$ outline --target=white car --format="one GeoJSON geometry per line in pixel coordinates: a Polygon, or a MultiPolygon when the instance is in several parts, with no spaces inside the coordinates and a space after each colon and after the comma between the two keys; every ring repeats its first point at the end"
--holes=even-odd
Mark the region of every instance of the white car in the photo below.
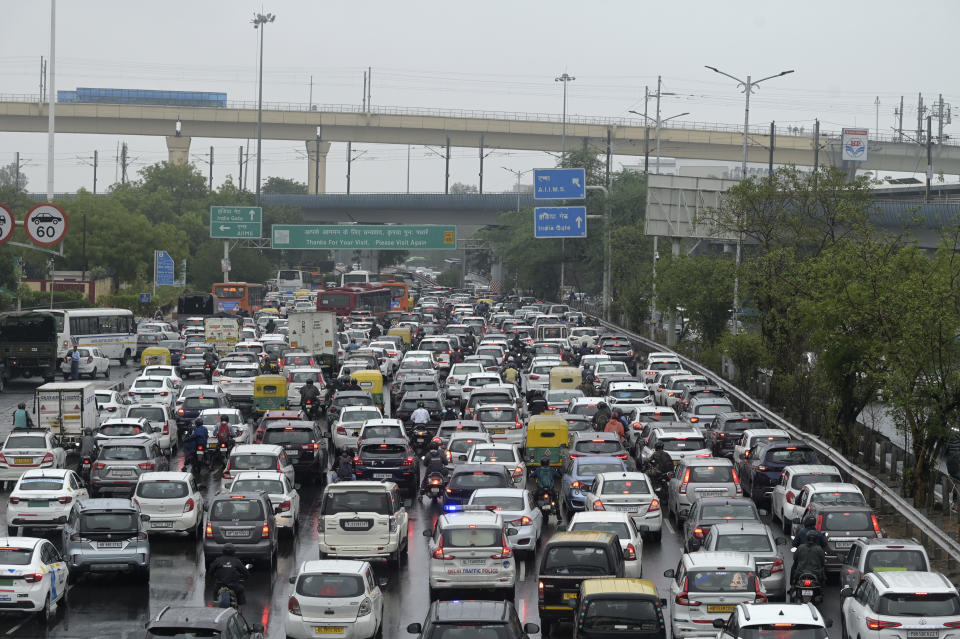
{"type": "Polygon", "coordinates": [[[469,400],[472,391],[485,386],[496,385],[501,385],[503,382],[499,374],[493,373],[484,372],[480,373],[471,373],[467,375],[460,389],[461,406],[465,406],[469,400]]]}
{"type": "Polygon", "coordinates": [[[0,482],[15,481],[25,472],[31,469],[44,468],[64,468],[66,459],[66,453],[55,437],[48,429],[27,429],[10,432],[0,451],[0,482]]]}
{"type": "Polygon", "coordinates": [[[383,597],[380,584],[368,562],[349,560],[313,560],[302,563],[294,576],[289,581],[294,585],[288,601],[288,610],[284,623],[285,635],[291,639],[311,639],[317,636],[333,635],[347,639],[369,639],[382,633],[383,617],[383,597]]]}
{"type": "Polygon", "coordinates": [[[157,376],[166,377],[170,377],[173,382],[175,390],[176,389],[178,393],[183,384],[183,379],[179,374],[175,366],[159,365],[152,365],[144,368],[140,376],[149,377],[157,376]]]}
{"type": "Polygon", "coordinates": [[[788,604],[766,605],[745,604],[735,606],[733,613],[723,624],[720,630],[716,635],[716,639],[740,639],[753,638],[766,635],[771,632],[778,634],[782,631],[790,636],[828,637],[828,629],[832,624],[832,620],[826,619],[814,605],[809,604],[788,604]],[[778,630],[771,631],[770,627],[778,630]]]}
{"type": "Polygon", "coordinates": [[[514,487],[522,489],[526,488],[526,465],[517,447],[513,444],[499,443],[475,443],[466,453],[458,456],[458,463],[484,465],[488,464],[502,466],[512,475],[514,487]]]}
{"type": "Polygon", "coordinates": [[[252,364],[235,362],[226,365],[217,379],[217,382],[231,400],[236,398],[252,400],[254,392],[254,380],[260,373],[260,368],[258,364],[252,364]]]}
{"type": "Polygon", "coordinates": [[[657,403],[668,408],[674,409],[683,394],[684,390],[689,387],[701,385],[710,385],[710,380],[706,376],[691,374],[669,374],[671,375],[661,376],[656,393],[657,403]]]}
{"type": "Polygon", "coordinates": [[[409,441],[403,424],[399,419],[383,418],[381,419],[373,419],[365,421],[362,425],[357,440],[358,447],[360,440],[374,438],[401,438],[409,441]]]}
{"type": "Polygon", "coordinates": [[[166,532],[186,533],[194,538],[199,538],[203,521],[204,499],[191,473],[175,471],[166,472],[147,472],[140,475],[132,498],[142,513],[151,517],[144,525],[148,532],[166,532]]]}
{"type": "MultiPolygon", "coordinates": [[[[78,348],[80,357],[78,371],[80,375],[87,375],[93,380],[98,374],[102,374],[105,378],[109,378],[110,374],[110,360],[96,347],[90,347],[82,346],[78,348]]],[[[65,379],[69,378],[71,374],[71,355],[68,354],[61,362],[61,371],[65,379]]]]}
{"type": "Polygon", "coordinates": [[[472,431],[468,432],[456,433],[450,436],[441,452],[447,470],[451,470],[458,464],[463,463],[459,458],[471,450],[473,446],[479,443],[491,443],[492,439],[489,433],[478,431],[472,431]]]}
{"type": "Polygon", "coordinates": [[[773,489],[771,497],[772,518],[780,520],[782,524],[791,522],[795,518],[801,516],[804,508],[797,503],[797,498],[804,486],[811,483],[824,482],[837,483],[843,481],[840,470],[832,465],[821,465],[802,464],[784,467],[779,482],[773,489]]]}
{"type": "Polygon", "coordinates": [[[288,458],[284,449],[280,445],[262,444],[242,444],[235,446],[231,449],[227,464],[221,474],[221,489],[224,489],[232,483],[235,474],[241,471],[277,471],[285,475],[292,486],[295,481],[295,468],[288,458]]]}
{"type": "Polygon", "coordinates": [[[308,380],[312,380],[315,386],[322,391],[324,387],[322,369],[315,367],[292,367],[283,370],[287,380],[287,402],[288,406],[300,406],[300,389],[305,386],[308,380]]]}
{"type": "Polygon", "coordinates": [[[538,360],[531,363],[530,370],[521,375],[521,383],[523,392],[528,394],[532,391],[537,391],[546,392],[550,387],[550,372],[552,368],[566,365],[561,359],[540,360],[538,357],[538,360]]]}
{"type": "Polygon", "coordinates": [[[294,485],[283,473],[275,471],[242,471],[234,473],[234,478],[228,489],[231,493],[266,492],[275,511],[275,520],[278,528],[289,530],[293,536],[298,528],[300,508],[300,496],[294,485]]]}
{"type": "Polygon", "coordinates": [[[334,447],[337,451],[348,450],[356,450],[356,441],[362,426],[367,420],[383,419],[382,413],[374,406],[344,406],[340,411],[330,430],[334,447]]]}
{"type": "Polygon", "coordinates": [[[432,601],[442,597],[441,592],[462,589],[479,590],[486,598],[494,591],[498,591],[512,601],[515,597],[515,589],[517,578],[517,568],[513,550],[508,546],[507,538],[515,535],[514,528],[506,526],[500,513],[488,511],[483,507],[474,507],[469,512],[445,512],[439,516],[433,529],[424,531],[424,536],[428,538],[429,559],[428,564],[429,597],[432,601]]]}
{"type": "Polygon", "coordinates": [[[157,377],[141,377],[136,378],[128,391],[128,395],[132,403],[164,403],[173,406],[178,392],[170,378],[165,376],[157,377]]]}
{"type": "Polygon", "coordinates": [[[952,637],[955,633],[950,631],[960,625],[960,597],[956,588],[943,574],[935,572],[899,571],[866,573],[855,590],[848,586],[841,589],[841,619],[844,637],[867,637],[871,639],[897,639],[905,637],[952,637]]]}
{"type": "Polygon", "coordinates": [[[138,403],[127,408],[125,417],[133,419],[141,418],[146,419],[159,435],[159,444],[165,455],[170,455],[178,443],[178,431],[175,419],[169,405],[164,403],[151,404],[147,403],[138,403]]]}
{"type": "Polygon", "coordinates": [[[403,504],[397,484],[387,481],[347,481],[328,484],[323,491],[317,521],[319,558],[374,558],[385,559],[398,566],[402,555],[407,553],[409,541],[409,516],[403,504]]]}
{"type": "Polygon", "coordinates": [[[610,532],[617,535],[624,557],[624,577],[637,579],[642,578],[642,566],[643,540],[641,532],[637,529],[632,516],[626,512],[592,512],[587,511],[574,513],[566,531],[589,531],[610,532]]]}
{"type": "Polygon", "coordinates": [[[788,519],[783,522],[783,530],[793,537],[800,527],[795,521],[802,518],[804,514],[812,504],[819,503],[862,505],[867,505],[865,498],[860,488],[856,484],[840,482],[833,483],[829,482],[818,482],[804,485],[794,503],[801,509],[793,519],[788,519]]]}
{"type": "Polygon", "coordinates": [[[603,472],[596,475],[585,497],[585,507],[587,511],[600,512],[623,512],[629,514],[638,530],[657,540],[661,537],[663,517],[663,509],[646,474],[638,472],[603,472]]]}
{"type": "Polygon", "coordinates": [[[251,443],[250,438],[250,429],[248,425],[244,420],[240,410],[233,408],[219,408],[215,409],[204,409],[200,411],[199,417],[208,431],[209,436],[208,441],[216,440],[216,431],[221,421],[221,416],[226,416],[230,426],[237,430],[237,434],[233,439],[234,444],[242,444],[251,443]]]}
{"type": "Polygon", "coordinates": [[[107,390],[95,390],[95,399],[97,406],[98,413],[105,416],[116,414],[121,415],[126,407],[129,403],[126,396],[117,391],[107,390]]]}
{"type": "Polygon", "coordinates": [[[473,373],[477,374],[484,373],[483,367],[478,362],[461,362],[453,364],[445,381],[446,387],[446,394],[448,398],[455,400],[460,399],[462,387],[469,374],[473,373]]]}
{"type": "Polygon", "coordinates": [[[505,525],[516,530],[516,534],[508,535],[508,542],[513,551],[524,551],[534,555],[542,533],[544,523],[542,513],[535,503],[532,495],[529,490],[518,488],[482,488],[474,491],[468,503],[471,506],[482,506],[493,509],[500,513],[505,525]]]}
{"type": "Polygon", "coordinates": [[[57,611],[57,605],[67,593],[69,570],[59,550],[49,540],[33,537],[0,537],[0,570],[4,576],[0,580],[0,608],[14,608],[21,611],[37,612],[43,625],[51,623],[57,611]]]}
{"type": "Polygon", "coordinates": [[[154,428],[146,418],[126,417],[117,417],[105,420],[94,430],[96,445],[101,446],[106,440],[148,440],[160,445],[160,431],[154,428]]]}
{"type": "Polygon", "coordinates": [[[12,535],[23,529],[37,529],[56,530],[61,529],[66,521],[74,502],[88,498],[88,492],[74,471],[66,469],[54,469],[38,470],[26,471],[16,483],[9,496],[6,514],[7,535],[12,535]]]}
{"type": "Polygon", "coordinates": [[[612,409],[617,408],[624,412],[628,411],[639,405],[654,406],[654,395],[645,384],[634,381],[612,381],[608,384],[606,402],[612,409]]]}

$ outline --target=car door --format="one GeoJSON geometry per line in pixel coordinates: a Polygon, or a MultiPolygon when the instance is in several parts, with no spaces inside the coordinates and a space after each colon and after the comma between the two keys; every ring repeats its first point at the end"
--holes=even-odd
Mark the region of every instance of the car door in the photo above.
{"type": "Polygon", "coordinates": [[[40,558],[52,575],[51,582],[51,590],[50,595],[51,601],[56,601],[65,594],[67,585],[68,573],[68,569],[59,552],[49,541],[44,541],[40,553],[40,558]]]}
{"type": "Polygon", "coordinates": [[[861,574],[859,565],[862,552],[862,546],[855,542],[848,552],[840,571],[841,579],[841,587],[848,586],[853,588],[860,582],[861,574]]]}
{"type": "Polygon", "coordinates": [[[300,498],[299,493],[286,476],[283,479],[284,490],[285,494],[289,495],[291,503],[291,512],[293,513],[293,517],[295,521],[299,518],[300,502],[300,498]]]}
{"type": "Polygon", "coordinates": [[[75,502],[88,498],[88,491],[78,476],[71,470],[67,475],[67,479],[66,483],[68,491],[73,498],[75,502]]]}
{"type": "Polygon", "coordinates": [[[791,480],[791,472],[786,468],[781,474],[778,484],[774,486],[771,497],[771,508],[773,515],[782,519],[783,515],[783,507],[785,500],[786,490],[791,480]]]}
{"type": "Polygon", "coordinates": [[[368,565],[364,571],[364,577],[366,584],[368,595],[373,602],[372,610],[374,611],[376,626],[380,627],[382,623],[383,611],[383,597],[382,592],[378,585],[376,580],[373,575],[372,570],[368,565]]]}
{"type": "Polygon", "coordinates": [[[400,539],[406,542],[408,534],[408,523],[409,515],[404,506],[399,493],[399,487],[394,486],[390,492],[392,509],[397,522],[397,528],[400,532],[400,539]]]}

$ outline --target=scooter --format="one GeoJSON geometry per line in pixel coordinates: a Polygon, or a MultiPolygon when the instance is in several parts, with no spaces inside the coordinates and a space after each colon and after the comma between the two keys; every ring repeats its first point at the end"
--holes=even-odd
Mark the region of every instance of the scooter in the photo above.
{"type": "Polygon", "coordinates": [[[789,593],[789,601],[797,603],[822,603],[823,600],[822,587],[816,576],[809,573],[800,573],[794,580],[789,593]]]}
{"type": "Polygon", "coordinates": [[[540,510],[545,520],[549,520],[550,512],[556,512],[559,521],[560,514],[557,507],[557,503],[550,490],[537,489],[536,505],[540,510]]]}
{"type": "Polygon", "coordinates": [[[311,399],[306,399],[304,403],[304,411],[309,421],[317,421],[319,418],[319,409],[317,404],[315,400],[311,399]]]}
{"type": "Polygon", "coordinates": [[[81,460],[80,465],[80,476],[85,485],[89,485],[90,480],[90,476],[92,465],[92,457],[88,456],[84,456],[81,460]]]}
{"type": "Polygon", "coordinates": [[[431,502],[439,501],[442,496],[445,479],[443,474],[435,471],[427,476],[423,493],[431,499],[431,502]]]}

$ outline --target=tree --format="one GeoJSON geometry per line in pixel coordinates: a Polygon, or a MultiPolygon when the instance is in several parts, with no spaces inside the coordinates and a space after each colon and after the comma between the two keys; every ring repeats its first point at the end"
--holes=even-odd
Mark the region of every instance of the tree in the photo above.
{"type": "Polygon", "coordinates": [[[308,189],[307,184],[305,183],[281,177],[271,176],[264,183],[261,189],[261,193],[266,194],[308,194],[308,189]]]}
{"type": "Polygon", "coordinates": [[[670,312],[682,307],[690,326],[699,332],[703,346],[713,346],[718,344],[725,333],[732,303],[732,288],[734,269],[733,261],[724,256],[708,255],[691,257],[683,255],[677,256],[667,255],[658,262],[657,285],[657,302],[659,310],[670,312]]]}
{"type": "Polygon", "coordinates": [[[461,275],[462,274],[460,270],[454,268],[450,268],[441,272],[438,276],[436,281],[439,286],[454,288],[460,287],[462,283],[461,275]]]}
{"type": "Polygon", "coordinates": [[[470,185],[458,182],[457,182],[449,186],[449,192],[451,195],[468,194],[475,194],[479,192],[477,185],[470,185]]]}
{"type": "Polygon", "coordinates": [[[11,187],[16,188],[19,184],[19,190],[26,192],[28,180],[24,173],[18,170],[16,162],[13,162],[0,168],[0,187],[11,187]]]}

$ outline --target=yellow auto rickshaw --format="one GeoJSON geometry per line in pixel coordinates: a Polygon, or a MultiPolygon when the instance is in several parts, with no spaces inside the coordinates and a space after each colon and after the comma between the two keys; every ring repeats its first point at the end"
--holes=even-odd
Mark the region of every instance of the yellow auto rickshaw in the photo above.
{"type": "Polygon", "coordinates": [[[566,420],[561,416],[549,414],[531,416],[527,426],[525,446],[525,457],[527,464],[539,464],[544,457],[549,458],[551,466],[561,466],[564,452],[568,446],[568,426],[566,420]]]}
{"type": "Polygon", "coordinates": [[[578,389],[582,383],[582,369],[570,366],[557,366],[550,369],[549,390],[574,389],[578,389]]]}
{"type": "Polygon", "coordinates": [[[412,333],[409,326],[400,326],[389,328],[386,335],[395,336],[400,336],[403,341],[405,346],[409,347],[411,343],[412,333]]]}
{"type": "Polygon", "coordinates": [[[280,375],[259,375],[254,380],[253,407],[254,412],[261,414],[268,410],[283,410],[287,408],[287,379],[280,375]]]}
{"type": "Polygon", "coordinates": [[[373,397],[378,408],[383,412],[383,374],[378,370],[365,369],[355,371],[350,374],[351,379],[355,380],[360,387],[361,390],[369,392],[373,397]]]}
{"type": "Polygon", "coordinates": [[[141,353],[140,364],[141,369],[153,365],[171,365],[171,357],[169,349],[164,347],[154,347],[146,347],[141,353]]]}

